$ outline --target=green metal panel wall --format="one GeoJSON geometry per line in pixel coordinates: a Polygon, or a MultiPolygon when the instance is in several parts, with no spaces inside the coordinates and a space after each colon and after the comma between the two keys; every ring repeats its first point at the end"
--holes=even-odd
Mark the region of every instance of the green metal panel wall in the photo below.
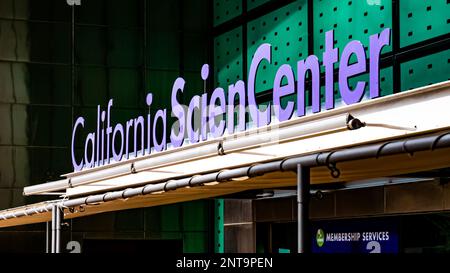
{"type": "Polygon", "coordinates": [[[402,90],[407,90],[435,83],[442,81],[450,80],[450,49],[445,51],[441,52],[407,62],[403,63],[401,66],[401,82],[402,90]]]}
{"type": "Polygon", "coordinates": [[[240,79],[243,79],[242,60],[242,28],[240,27],[233,30],[223,34],[219,36],[214,39],[214,49],[215,55],[214,62],[216,70],[215,71],[216,78],[215,83],[219,86],[226,87],[230,84],[235,82],[240,79]]]}
{"type": "Polygon", "coordinates": [[[227,21],[241,14],[242,12],[242,0],[214,0],[214,21],[213,19],[214,25],[218,25],[227,21]]]}
{"type": "MultiPolygon", "coordinates": [[[[339,48],[339,53],[350,40],[360,40],[365,46],[369,46],[369,36],[377,33],[386,28],[392,28],[392,0],[363,1],[347,0],[343,1],[325,0],[313,1],[314,43],[314,54],[321,60],[324,49],[325,37],[325,31],[334,30],[335,47],[339,48]]],[[[383,53],[388,52],[392,50],[392,45],[383,49],[383,53]]]]}
{"type": "Polygon", "coordinates": [[[246,0],[247,2],[247,10],[250,10],[260,6],[266,3],[271,1],[269,0],[246,0]]]}
{"type": "Polygon", "coordinates": [[[400,46],[403,47],[419,42],[442,35],[450,33],[450,5],[448,0],[422,0],[418,1],[412,0],[407,1],[403,0],[400,3],[400,46]]]}
{"type": "MultiPolygon", "coordinates": [[[[250,62],[257,47],[263,43],[272,43],[272,63],[263,62],[259,71],[256,86],[256,92],[271,91],[277,66],[287,63],[292,66],[299,60],[306,58],[309,53],[315,54],[321,61],[324,49],[325,31],[334,30],[335,46],[342,52],[343,47],[351,40],[359,40],[368,48],[370,35],[378,33],[386,28],[391,28],[391,45],[384,47],[381,53],[388,65],[383,65],[380,74],[380,87],[382,95],[387,95],[429,82],[437,82],[445,78],[441,74],[447,73],[446,67],[440,65],[431,73],[425,81],[418,78],[410,78],[408,87],[404,83],[404,71],[405,63],[417,57],[411,56],[404,58],[405,52],[400,51],[407,46],[413,46],[419,43],[425,43],[431,39],[444,39],[450,30],[450,3],[445,0],[402,1],[380,0],[356,1],[352,0],[338,1],[330,0],[294,1],[274,10],[263,12],[263,15],[255,19],[251,15],[253,9],[271,1],[253,1],[247,0],[248,21],[244,15],[242,27],[246,27],[245,33],[238,27],[223,34],[219,34],[215,37],[214,62],[217,86],[227,87],[238,79],[242,79],[244,71],[249,71],[250,62]],[[242,58],[247,55],[247,65],[245,69],[241,66],[242,58]],[[308,33],[308,23],[312,19],[312,33],[308,33]],[[244,45],[240,35],[246,35],[244,45]],[[229,41],[225,46],[221,46],[221,41],[229,41]],[[394,58],[388,56],[399,55],[403,58],[394,58]],[[238,53],[230,52],[236,48],[238,53]],[[241,47],[246,44],[246,49],[241,47]],[[308,3],[313,4],[309,8],[308,3]]],[[[348,80],[351,87],[358,79],[368,79],[368,73],[348,80]]],[[[231,17],[225,23],[236,26],[232,22],[235,17],[231,17]]],[[[441,57],[447,54],[442,52],[441,57]]],[[[355,59],[353,55],[350,62],[355,59]]]]}
{"type": "Polygon", "coordinates": [[[256,81],[256,92],[260,92],[273,88],[273,80],[277,70],[280,65],[285,63],[291,65],[295,72],[297,60],[307,57],[308,53],[307,8],[306,0],[298,0],[291,4],[248,23],[247,32],[247,57],[248,68],[249,67],[254,54],[257,48],[264,43],[270,43],[272,46],[272,61],[270,64],[265,61],[261,63],[262,67],[259,71],[256,81]]]}

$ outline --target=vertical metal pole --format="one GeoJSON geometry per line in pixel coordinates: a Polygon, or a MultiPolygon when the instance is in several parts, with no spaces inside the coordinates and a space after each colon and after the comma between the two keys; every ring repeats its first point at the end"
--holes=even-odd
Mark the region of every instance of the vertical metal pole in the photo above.
{"type": "Polygon", "coordinates": [[[297,167],[297,198],[298,220],[298,253],[304,253],[310,251],[308,246],[310,241],[309,234],[309,228],[308,224],[309,220],[309,201],[310,179],[310,169],[299,164],[297,167]]]}
{"type": "Polygon", "coordinates": [[[63,216],[62,214],[63,212],[61,208],[59,206],[55,206],[56,214],[56,221],[55,225],[56,231],[55,249],[55,253],[60,253],[60,248],[61,244],[60,240],[61,228],[61,224],[63,216]]]}
{"type": "Polygon", "coordinates": [[[52,209],[52,213],[51,230],[51,253],[55,253],[55,233],[56,215],[56,206],[53,206],[52,209]]]}
{"type": "Polygon", "coordinates": [[[61,223],[63,216],[63,212],[61,208],[57,205],[52,206],[52,232],[51,249],[51,253],[60,253],[60,239],[61,223]]]}
{"type": "Polygon", "coordinates": [[[46,222],[46,253],[50,253],[50,242],[49,244],[50,236],[50,226],[49,222],[46,222]]]}

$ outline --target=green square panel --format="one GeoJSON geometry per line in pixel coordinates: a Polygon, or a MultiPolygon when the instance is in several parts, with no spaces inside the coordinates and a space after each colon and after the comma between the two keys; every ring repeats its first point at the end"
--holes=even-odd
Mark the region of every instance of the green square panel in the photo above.
{"type": "Polygon", "coordinates": [[[67,107],[31,105],[14,104],[12,107],[13,132],[12,136],[14,145],[41,146],[66,146],[70,143],[71,137],[71,109],[67,107]]]}
{"type": "Polygon", "coordinates": [[[450,1],[446,0],[411,0],[407,1],[400,1],[400,46],[403,47],[425,40],[442,35],[446,34],[450,32],[450,1]]]}
{"type": "Polygon", "coordinates": [[[76,7],[75,18],[75,22],[78,24],[89,24],[102,25],[106,24],[106,11],[105,2],[101,1],[84,1],[84,3],[76,7]]]}
{"type": "MultiPolygon", "coordinates": [[[[369,0],[365,1],[347,0],[343,1],[327,0],[321,0],[319,1],[314,1],[314,12],[313,16],[314,24],[314,53],[321,61],[323,52],[325,48],[325,33],[330,30],[334,30],[334,40],[335,46],[341,52],[348,42],[354,40],[359,40],[366,48],[366,52],[368,55],[367,48],[369,45],[369,37],[374,34],[380,33],[384,28],[392,28],[392,0],[369,0]]],[[[392,50],[392,38],[391,45],[383,48],[382,54],[392,50]]]]}
{"type": "Polygon", "coordinates": [[[203,253],[207,251],[208,246],[208,233],[206,232],[185,232],[183,238],[183,252],[186,253],[203,253]]]}
{"type": "Polygon", "coordinates": [[[441,52],[417,59],[401,64],[401,90],[407,90],[419,87],[424,86],[443,81],[450,80],[450,50],[446,50],[441,52]]]}
{"type": "Polygon", "coordinates": [[[242,1],[240,0],[214,0],[214,26],[216,26],[229,20],[241,14],[242,12],[242,1]]]}
{"type": "Polygon", "coordinates": [[[75,29],[75,48],[74,46],[75,54],[75,62],[79,64],[95,64],[102,65],[106,64],[106,58],[105,54],[107,51],[107,45],[108,41],[107,30],[106,28],[86,26],[76,26],[75,29]]]}
{"type": "Polygon", "coordinates": [[[215,38],[214,43],[214,52],[215,60],[214,58],[215,72],[215,82],[217,86],[221,86],[225,89],[230,84],[234,83],[238,80],[243,78],[242,75],[242,28],[240,27],[221,35],[215,38]]]}
{"type": "Polygon", "coordinates": [[[208,223],[208,209],[206,201],[194,201],[182,203],[183,209],[183,231],[207,231],[208,223]]]}
{"type": "Polygon", "coordinates": [[[179,34],[175,32],[147,32],[147,43],[146,54],[147,68],[169,70],[178,70],[180,66],[180,49],[178,45],[180,44],[179,34]]]}
{"type": "Polygon", "coordinates": [[[199,69],[198,72],[184,72],[183,78],[186,80],[184,91],[181,95],[179,99],[180,103],[185,103],[183,104],[188,105],[193,96],[198,95],[202,95],[204,92],[205,87],[204,86],[204,82],[201,77],[200,73],[199,69]]]}
{"type": "Polygon", "coordinates": [[[208,62],[208,53],[210,52],[207,48],[207,44],[203,35],[197,34],[186,33],[183,37],[183,46],[181,50],[183,51],[182,57],[183,59],[184,72],[189,71],[198,71],[198,77],[201,81],[200,72],[202,65],[208,62]]]}
{"type": "Polygon", "coordinates": [[[250,10],[262,5],[268,2],[270,2],[270,0],[246,0],[247,2],[247,10],[250,10]]]}
{"type": "Polygon", "coordinates": [[[146,70],[146,83],[145,88],[146,92],[153,93],[153,98],[152,109],[159,109],[168,108],[170,113],[171,94],[171,90],[174,82],[180,74],[176,71],[152,70],[146,70]]]}
{"type": "Polygon", "coordinates": [[[158,233],[152,233],[151,237],[156,238],[164,240],[181,240],[182,238],[182,233],[178,232],[162,232],[158,233]]]}
{"type": "Polygon", "coordinates": [[[122,232],[138,231],[142,231],[144,227],[144,223],[143,216],[144,218],[143,210],[141,209],[132,209],[134,210],[129,210],[119,211],[115,213],[115,231],[122,232]]]}
{"type": "Polygon", "coordinates": [[[136,69],[123,69],[113,68],[109,70],[109,96],[114,99],[114,107],[134,107],[139,108],[143,106],[140,103],[145,96],[142,91],[142,72],[136,69]]]}
{"type": "Polygon", "coordinates": [[[293,69],[295,74],[297,61],[307,57],[308,53],[307,10],[307,0],[299,0],[249,23],[247,32],[248,36],[247,42],[248,46],[247,56],[248,68],[250,67],[253,56],[259,46],[264,43],[270,43],[272,46],[272,60],[270,64],[266,61],[263,61],[258,69],[255,87],[257,92],[269,90],[273,88],[273,80],[275,77],[277,69],[283,64],[289,64],[293,69]]]}
{"type": "Polygon", "coordinates": [[[173,204],[175,205],[170,205],[162,206],[161,209],[161,230],[164,232],[179,232],[180,230],[180,223],[179,204],[173,204]]]}
{"type": "Polygon", "coordinates": [[[131,29],[119,28],[109,28],[107,32],[107,55],[108,65],[115,66],[142,66],[144,58],[144,45],[141,31],[131,29]]]}
{"type": "MultiPolygon", "coordinates": [[[[388,68],[381,69],[379,79],[380,97],[389,95],[393,94],[393,68],[391,67],[386,67],[388,68]]],[[[354,90],[359,80],[360,81],[365,81],[366,83],[364,95],[367,99],[369,96],[369,87],[370,89],[369,80],[369,73],[367,73],[354,77],[350,78],[348,82],[351,89],[354,90]]],[[[338,91],[337,93],[340,94],[338,91]]]]}
{"type": "Polygon", "coordinates": [[[144,14],[143,10],[144,6],[144,1],[140,0],[128,0],[124,6],[123,0],[108,0],[107,2],[103,2],[105,7],[103,9],[106,15],[107,21],[107,25],[117,27],[138,27],[143,25],[144,14]]]}
{"type": "MultiPolygon", "coordinates": [[[[379,79],[380,97],[381,97],[393,94],[393,67],[388,67],[380,70],[380,75],[379,79]]],[[[369,73],[368,73],[352,77],[348,80],[349,89],[354,90],[358,81],[365,81],[366,83],[364,95],[362,101],[369,99],[369,87],[370,89],[369,80],[369,73]]],[[[340,95],[339,86],[338,82],[334,82],[334,92],[335,108],[342,107],[344,103],[342,100],[340,95]]],[[[321,110],[324,111],[325,109],[325,86],[321,85],[321,110]]],[[[306,94],[307,113],[311,113],[310,91],[309,88],[306,94]]],[[[296,99],[293,100],[296,101],[296,99]]]]}
{"type": "Polygon", "coordinates": [[[75,104],[80,105],[89,106],[104,105],[109,98],[108,89],[108,72],[105,68],[101,67],[87,66],[77,66],[76,69],[77,84],[75,92],[75,104]]]}
{"type": "Polygon", "coordinates": [[[153,234],[161,231],[161,220],[160,222],[161,216],[161,210],[162,206],[157,206],[153,207],[145,208],[145,217],[144,221],[145,225],[145,230],[148,231],[153,234]]]}

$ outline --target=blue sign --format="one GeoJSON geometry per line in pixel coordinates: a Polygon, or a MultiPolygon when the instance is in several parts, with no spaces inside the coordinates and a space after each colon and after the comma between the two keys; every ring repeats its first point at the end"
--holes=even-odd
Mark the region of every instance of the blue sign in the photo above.
{"type": "Polygon", "coordinates": [[[326,221],[314,222],[312,225],[312,253],[398,253],[399,249],[399,241],[397,228],[398,224],[395,220],[377,219],[366,219],[362,220],[348,220],[326,221]]]}

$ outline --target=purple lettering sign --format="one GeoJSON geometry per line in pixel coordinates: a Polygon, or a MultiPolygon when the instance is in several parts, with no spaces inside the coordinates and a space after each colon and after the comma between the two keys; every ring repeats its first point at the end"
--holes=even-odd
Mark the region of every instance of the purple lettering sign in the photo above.
{"type": "MultiPolygon", "coordinates": [[[[177,96],[184,92],[186,81],[180,76],[173,83],[171,97],[171,116],[177,119],[169,131],[170,144],[167,146],[167,109],[157,109],[153,118],[150,112],[153,99],[152,92],[147,95],[148,114],[130,119],[124,124],[111,125],[111,112],[114,100],[109,100],[106,111],[101,109],[100,104],[97,108],[97,124],[95,132],[85,132],[83,158],[76,158],[75,151],[77,135],[84,132],[85,122],[84,117],[77,117],[72,131],[71,152],[72,163],[75,172],[84,169],[109,164],[112,159],[117,162],[121,160],[165,150],[168,146],[174,148],[182,146],[186,136],[193,143],[204,141],[209,137],[221,137],[225,132],[232,134],[246,129],[246,106],[254,124],[258,127],[267,125],[271,123],[272,110],[278,121],[282,122],[290,119],[295,111],[299,118],[307,113],[306,100],[306,79],[308,75],[311,83],[311,112],[316,113],[321,111],[321,72],[318,56],[312,55],[297,62],[295,75],[292,66],[282,63],[274,76],[273,101],[263,108],[258,104],[255,92],[258,69],[263,62],[271,65],[272,57],[271,44],[265,43],[258,47],[250,63],[247,86],[241,79],[228,86],[227,92],[221,87],[216,87],[212,93],[206,92],[206,85],[209,75],[209,64],[203,64],[200,75],[204,83],[203,95],[193,96],[187,106],[180,103],[177,96]],[[297,104],[289,99],[283,108],[282,99],[292,94],[297,94],[297,104]],[[134,145],[130,148],[130,138],[134,145]],[[297,74],[297,84],[294,83],[297,74]]],[[[369,86],[369,98],[380,97],[379,82],[379,65],[381,52],[384,47],[390,45],[391,30],[387,28],[380,33],[371,35],[369,39],[368,61],[363,44],[357,40],[349,42],[343,49],[339,61],[339,51],[334,46],[334,30],[325,33],[325,49],[323,53],[324,79],[324,108],[328,110],[335,108],[334,70],[338,65],[338,81],[339,91],[344,103],[349,104],[358,103],[363,97],[367,86],[369,86]],[[369,72],[369,82],[358,81],[353,89],[349,86],[348,79],[369,72]],[[367,60],[370,64],[367,72],[367,60]],[[351,58],[354,62],[350,63],[351,58]]]]}

